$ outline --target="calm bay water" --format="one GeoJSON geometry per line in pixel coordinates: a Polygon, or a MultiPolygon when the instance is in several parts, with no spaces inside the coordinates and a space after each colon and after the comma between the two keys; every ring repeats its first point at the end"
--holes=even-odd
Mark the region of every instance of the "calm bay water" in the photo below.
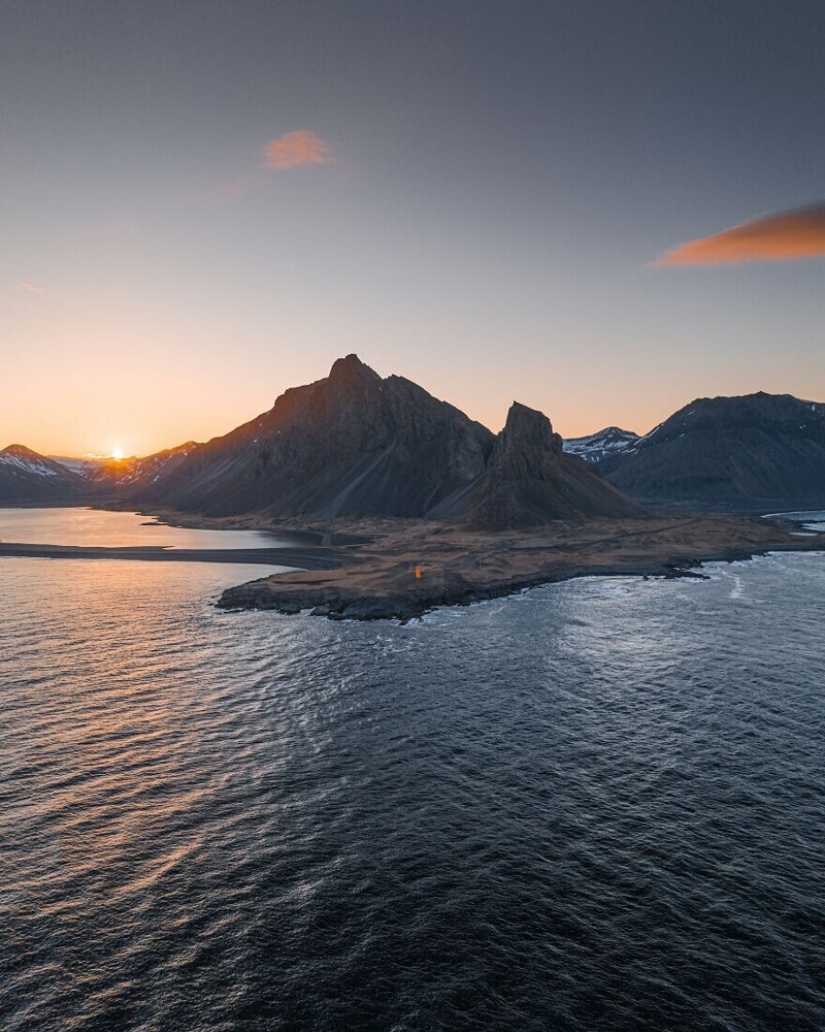
{"type": "Polygon", "coordinates": [[[269,572],[248,567],[0,558],[0,1028],[22,1029],[651,1029],[820,1029],[825,1027],[825,650],[822,643],[825,555],[795,554],[707,567],[711,581],[579,580],[464,609],[443,610],[407,627],[220,612],[211,605],[222,587],[269,572]]]}
{"type": "Polygon", "coordinates": [[[170,527],[151,518],[128,512],[102,511],[84,507],[75,508],[0,509],[0,541],[23,543],[116,547],[139,546],[158,546],[189,549],[271,548],[295,543],[270,531],[204,530],[170,527]]]}

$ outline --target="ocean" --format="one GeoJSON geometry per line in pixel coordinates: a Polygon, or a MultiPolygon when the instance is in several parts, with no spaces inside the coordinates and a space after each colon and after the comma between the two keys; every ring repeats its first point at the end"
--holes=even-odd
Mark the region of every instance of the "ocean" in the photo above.
{"type": "MultiPolygon", "coordinates": [[[[795,553],[704,567],[708,580],[580,579],[465,608],[439,610],[407,625],[217,611],[213,604],[223,588],[270,572],[265,567],[0,558],[0,1027],[4,1030],[576,1030],[820,1030],[825,1022],[825,554],[795,553]]],[[[0,539],[49,533],[61,543],[180,543],[177,530],[146,528],[132,515],[49,509],[48,514],[0,512],[0,539]]]]}

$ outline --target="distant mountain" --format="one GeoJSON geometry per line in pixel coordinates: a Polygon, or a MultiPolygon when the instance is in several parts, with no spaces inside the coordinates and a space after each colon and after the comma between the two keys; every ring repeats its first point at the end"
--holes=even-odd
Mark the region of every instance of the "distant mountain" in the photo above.
{"type": "Polygon", "coordinates": [[[693,401],[626,449],[601,461],[600,468],[614,485],[645,504],[721,510],[772,511],[825,507],[825,404],[799,400],[789,395],[772,395],[761,392],[739,397],[704,398],[693,401]]]}
{"type": "Polygon", "coordinates": [[[476,526],[494,529],[523,528],[545,524],[551,521],[598,517],[625,517],[642,515],[642,509],[596,473],[590,465],[578,456],[564,454],[561,437],[553,432],[551,423],[546,415],[515,402],[509,411],[505,427],[497,437],[485,469],[475,480],[446,499],[429,513],[432,518],[461,520],[476,526]]]}
{"type": "Polygon", "coordinates": [[[173,471],[198,445],[192,441],[170,449],[166,449],[142,458],[132,456],[121,459],[110,458],[102,460],[75,460],[82,464],[79,472],[90,485],[98,492],[116,491],[121,494],[130,494],[150,488],[163,477],[170,475],[173,471]]]}
{"type": "Polygon", "coordinates": [[[593,435],[563,440],[563,448],[566,453],[577,455],[588,462],[597,464],[607,457],[619,453],[636,444],[640,438],[638,434],[614,426],[610,426],[599,431],[593,435]]]}
{"type": "Polygon", "coordinates": [[[14,444],[0,451],[0,504],[32,502],[37,503],[63,503],[70,504],[79,500],[88,488],[81,477],[60,463],[39,454],[21,445],[14,444]]]}
{"type": "Polygon", "coordinates": [[[319,518],[347,515],[420,517],[461,486],[467,484],[483,471],[494,442],[494,434],[452,406],[435,398],[410,381],[398,376],[381,377],[352,354],[335,362],[328,377],[308,385],[289,389],[277,399],[272,409],[226,435],[194,448],[172,471],[164,471],[146,497],[164,505],[218,516],[266,509],[276,515],[308,514],[319,518]]]}
{"type": "Polygon", "coordinates": [[[85,477],[91,472],[103,466],[111,460],[107,457],[87,456],[79,457],[56,455],[49,455],[48,458],[52,461],[58,463],[81,476],[85,477]]]}

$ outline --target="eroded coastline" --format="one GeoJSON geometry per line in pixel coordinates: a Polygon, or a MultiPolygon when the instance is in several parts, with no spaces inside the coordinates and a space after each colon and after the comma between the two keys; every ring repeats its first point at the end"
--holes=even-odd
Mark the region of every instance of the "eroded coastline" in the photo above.
{"type": "Polygon", "coordinates": [[[229,548],[189,548],[137,545],[124,546],[35,544],[0,542],[0,555],[57,559],[108,559],[272,565],[273,575],[225,589],[217,604],[224,609],[266,609],[289,615],[305,612],[338,620],[411,619],[437,607],[463,605],[511,594],[527,588],[582,576],[638,575],[668,577],[703,576],[696,568],[704,562],[745,559],[772,551],[825,551],[825,534],[802,533],[799,525],[786,519],[708,514],[653,514],[640,518],[557,521],[532,530],[473,531],[458,523],[384,518],[327,520],[274,519],[260,514],[216,519],[166,510],[153,515],[155,519],[173,526],[213,530],[264,530],[280,538],[279,547],[229,548]]]}
{"type": "Polygon", "coordinates": [[[741,560],[771,551],[825,551],[825,534],[800,537],[795,525],[784,520],[712,515],[683,516],[666,515],[632,519],[550,524],[538,530],[497,533],[470,531],[457,526],[426,521],[365,520],[333,522],[326,527],[327,541],[338,535],[364,538],[362,543],[336,548],[343,564],[332,569],[293,571],[225,589],[217,604],[224,609],[270,609],[285,614],[309,613],[334,619],[411,619],[440,606],[466,605],[544,584],[585,576],[635,575],[650,576],[702,576],[694,569],[703,562],[741,560]]]}

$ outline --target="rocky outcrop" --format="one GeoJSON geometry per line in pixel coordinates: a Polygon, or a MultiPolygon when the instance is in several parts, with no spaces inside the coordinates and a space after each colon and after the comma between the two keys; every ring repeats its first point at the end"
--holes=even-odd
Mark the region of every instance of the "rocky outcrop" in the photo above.
{"type": "Polygon", "coordinates": [[[825,405],[782,395],[771,395],[762,392],[740,397],[703,398],[690,403],[622,453],[602,460],[600,468],[612,483],[644,504],[698,508],[703,510],[770,511],[825,508],[825,405]]]}
{"type": "Polygon", "coordinates": [[[551,521],[601,517],[624,517],[642,515],[642,509],[608,483],[583,460],[564,453],[561,439],[545,415],[515,402],[509,411],[505,427],[496,439],[485,469],[473,482],[456,492],[430,511],[431,518],[460,520],[474,526],[492,529],[525,528],[542,525],[551,521]]]}
{"type": "Polygon", "coordinates": [[[483,471],[494,440],[492,433],[449,404],[435,398],[410,381],[398,376],[381,377],[352,354],[335,362],[328,377],[309,385],[289,389],[277,399],[272,409],[230,433],[198,447],[148,491],[145,501],[216,516],[265,510],[279,516],[308,515],[321,519],[347,515],[420,517],[483,471]]]}

